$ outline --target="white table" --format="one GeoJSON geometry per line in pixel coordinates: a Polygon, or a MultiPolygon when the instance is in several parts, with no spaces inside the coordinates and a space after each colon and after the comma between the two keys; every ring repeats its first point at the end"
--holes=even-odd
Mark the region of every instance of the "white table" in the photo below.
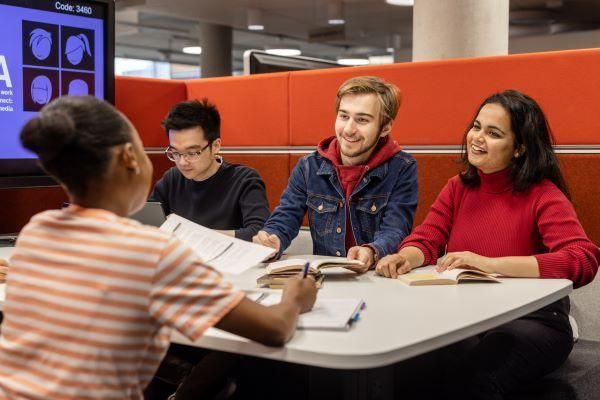
{"type": "MultiPolygon", "coordinates": [[[[338,369],[364,369],[385,366],[447,345],[500,325],[547,305],[569,294],[572,290],[571,280],[522,279],[502,279],[502,284],[489,284],[483,283],[440,286],[408,287],[399,281],[376,276],[371,272],[361,276],[342,270],[334,271],[328,270],[323,288],[319,290],[319,297],[359,297],[366,301],[367,307],[361,314],[359,321],[347,332],[311,331],[298,331],[290,342],[281,348],[273,348],[212,328],[194,344],[178,333],[173,334],[173,341],[205,348],[313,366],[338,369]]],[[[256,278],[264,273],[264,268],[256,267],[241,275],[228,276],[240,289],[256,290],[256,278]]],[[[0,257],[8,259],[13,248],[0,248],[0,257]]],[[[0,285],[0,298],[4,299],[4,285],[0,285]]]]}
{"type": "MultiPolygon", "coordinates": [[[[502,284],[480,283],[440,286],[409,287],[399,281],[380,277],[371,272],[361,276],[341,270],[342,274],[330,275],[328,269],[324,284],[319,293],[319,297],[358,297],[365,300],[367,307],[361,314],[359,321],[348,332],[318,331],[298,331],[290,342],[281,348],[271,348],[243,338],[215,329],[209,329],[198,341],[191,343],[183,336],[176,333],[172,341],[210,349],[236,353],[313,366],[338,369],[364,369],[385,366],[450,344],[482,332],[527,314],[568,295],[572,290],[572,282],[567,280],[523,279],[502,279],[502,284]]],[[[256,290],[256,278],[264,273],[264,268],[256,267],[241,275],[228,277],[241,289],[256,290]]]]}

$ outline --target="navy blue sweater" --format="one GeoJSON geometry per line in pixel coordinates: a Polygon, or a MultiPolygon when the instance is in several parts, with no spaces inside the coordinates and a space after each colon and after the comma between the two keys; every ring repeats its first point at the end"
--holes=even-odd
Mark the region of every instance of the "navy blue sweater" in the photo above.
{"type": "Polygon", "coordinates": [[[235,237],[249,241],[262,227],[269,215],[269,210],[264,181],[254,169],[242,165],[232,164],[223,161],[218,171],[211,177],[203,181],[196,181],[185,178],[174,166],[168,170],[156,184],[149,200],[161,202],[166,215],[174,213],[206,227],[218,230],[235,230],[235,237]]]}

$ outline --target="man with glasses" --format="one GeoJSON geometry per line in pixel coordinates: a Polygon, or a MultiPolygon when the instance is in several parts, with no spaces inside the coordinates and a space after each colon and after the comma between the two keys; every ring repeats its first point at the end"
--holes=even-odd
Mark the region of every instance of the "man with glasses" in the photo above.
{"type": "MultiPolygon", "coordinates": [[[[221,148],[219,112],[214,105],[205,99],[179,102],[171,109],[163,123],[169,142],[165,154],[174,164],[155,185],[149,200],[161,202],[166,215],[174,213],[206,227],[249,241],[260,229],[269,215],[269,211],[264,182],[256,171],[246,166],[226,163],[218,154],[221,148]]],[[[201,397],[210,397],[213,390],[219,390],[225,383],[229,370],[237,361],[237,357],[176,344],[172,344],[157,373],[145,392],[145,398],[149,400],[162,399],[177,389],[178,398],[186,398],[185,392],[201,397]],[[194,372],[186,379],[192,368],[194,372]]]]}
{"type": "Polygon", "coordinates": [[[166,157],[174,163],[175,167],[168,170],[156,184],[149,199],[161,202],[166,215],[174,213],[204,226],[241,239],[249,241],[260,229],[269,215],[269,211],[264,182],[256,171],[245,166],[227,163],[218,154],[221,148],[219,112],[214,105],[205,99],[178,103],[172,108],[163,122],[170,143],[165,151],[166,157]]]}

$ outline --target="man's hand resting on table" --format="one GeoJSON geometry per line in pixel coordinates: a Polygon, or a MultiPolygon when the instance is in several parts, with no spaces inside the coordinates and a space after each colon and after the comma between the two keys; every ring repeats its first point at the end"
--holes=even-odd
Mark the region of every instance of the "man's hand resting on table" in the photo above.
{"type": "Polygon", "coordinates": [[[375,255],[374,251],[371,247],[363,246],[354,246],[349,249],[346,257],[350,260],[358,260],[364,263],[362,266],[351,266],[345,267],[348,269],[360,274],[367,272],[369,270],[370,266],[374,264],[375,259],[375,255]]]}

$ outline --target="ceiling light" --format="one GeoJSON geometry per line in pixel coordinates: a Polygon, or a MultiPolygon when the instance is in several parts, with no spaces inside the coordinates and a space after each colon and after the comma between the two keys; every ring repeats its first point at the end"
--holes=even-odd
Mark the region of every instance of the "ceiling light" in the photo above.
{"type": "Polygon", "coordinates": [[[257,9],[247,9],[247,26],[249,30],[255,31],[264,30],[264,26],[263,21],[262,14],[261,10],[257,9]]]}
{"type": "Polygon", "coordinates": [[[331,25],[341,25],[345,23],[345,20],[343,14],[343,4],[341,0],[330,0],[328,3],[328,13],[327,15],[328,19],[328,23],[331,25]]]}
{"type": "Polygon", "coordinates": [[[385,0],[386,2],[387,3],[391,5],[402,6],[414,6],[414,0],[385,0]]]}
{"type": "Polygon", "coordinates": [[[350,66],[370,65],[369,64],[369,60],[367,58],[358,56],[345,56],[338,58],[337,62],[341,65],[350,66]]]}
{"type": "Polygon", "coordinates": [[[284,56],[296,56],[301,55],[301,51],[299,49],[295,48],[270,48],[264,51],[269,54],[284,56]]]}
{"type": "Polygon", "coordinates": [[[184,53],[187,54],[198,55],[202,53],[202,48],[199,46],[187,46],[182,49],[183,54],[184,53]]]}

